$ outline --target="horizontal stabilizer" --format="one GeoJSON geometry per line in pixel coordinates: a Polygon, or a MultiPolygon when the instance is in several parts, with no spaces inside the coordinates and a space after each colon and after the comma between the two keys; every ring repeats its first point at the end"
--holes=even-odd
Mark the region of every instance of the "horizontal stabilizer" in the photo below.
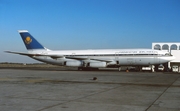
{"type": "Polygon", "coordinates": [[[20,52],[15,52],[9,51],[5,51],[6,53],[10,53],[22,55],[29,56],[42,56],[39,54],[33,54],[20,52]]]}

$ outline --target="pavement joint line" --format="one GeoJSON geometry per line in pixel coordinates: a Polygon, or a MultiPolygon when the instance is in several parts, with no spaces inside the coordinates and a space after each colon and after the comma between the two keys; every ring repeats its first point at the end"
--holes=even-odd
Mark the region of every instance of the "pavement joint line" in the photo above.
{"type": "MultiPolygon", "coordinates": [[[[26,99],[39,100],[45,100],[54,101],[58,101],[60,100],[50,99],[44,99],[36,98],[32,98],[20,97],[7,96],[4,98],[15,98],[22,99],[26,99]]],[[[64,101],[63,99],[62,101],[64,101]]]]}
{"type": "MultiPolygon", "coordinates": [[[[76,81],[60,80],[55,80],[40,78],[42,79],[29,79],[23,80],[15,79],[7,78],[9,79],[3,78],[1,78],[0,81],[0,83],[5,83],[3,82],[7,83],[5,82],[16,84],[26,83],[31,84],[31,83],[34,84],[32,83],[42,84],[47,82],[48,83],[56,84],[63,83],[73,83],[82,84],[80,83],[86,84],[84,83],[90,84],[88,83],[95,84],[110,84],[125,85],[132,85],[147,86],[154,86],[159,87],[157,86],[162,87],[160,86],[168,87],[169,85],[167,84],[152,84],[146,83],[148,84],[141,83],[139,82],[146,80],[146,79],[135,81],[137,83],[130,83],[132,82],[127,83],[113,82],[109,82],[93,81],[76,81]]],[[[180,87],[180,85],[171,85],[173,87],[180,87]]]]}
{"type": "Polygon", "coordinates": [[[165,89],[159,96],[159,97],[154,100],[150,106],[149,104],[149,106],[145,111],[149,110],[149,108],[151,108],[154,103],[167,91],[172,85],[173,87],[173,85],[180,77],[178,77],[165,89]]]}
{"type": "Polygon", "coordinates": [[[120,87],[124,87],[124,85],[119,85],[121,86],[118,86],[108,89],[98,92],[88,95],[78,98],[71,100],[61,103],[56,104],[49,106],[46,107],[39,110],[36,111],[41,111],[51,108],[64,104],[76,101],[77,100],[83,99],[94,95],[102,93],[107,92],[111,90],[116,89],[120,87]]]}

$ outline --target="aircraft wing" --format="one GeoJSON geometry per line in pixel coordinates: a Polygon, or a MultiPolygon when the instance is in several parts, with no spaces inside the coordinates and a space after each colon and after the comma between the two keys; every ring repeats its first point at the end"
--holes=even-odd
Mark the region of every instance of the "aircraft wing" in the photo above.
{"type": "Polygon", "coordinates": [[[62,58],[64,57],[69,59],[82,60],[92,60],[104,62],[112,62],[112,60],[98,59],[97,59],[86,57],[78,56],[80,57],[76,56],[70,56],[66,57],[64,55],[52,55],[38,54],[33,54],[21,52],[7,51],[4,52],[9,53],[10,53],[22,55],[27,56],[33,57],[34,56],[47,56],[53,58],[53,59],[62,58]]]}
{"type": "Polygon", "coordinates": [[[89,60],[94,60],[104,62],[113,62],[113,60],[109,60],[99,59],[91,59],[89,60]]]}
{"type": "Polygon", "coordinates": [[[92,60],[104,62],[112,62],[114,60],[110,60],[100,59],[96,59],[88,57],[83,57],[79,56],[81,57],[75,56],[69,56],[71,57],[66,57],[66,58],[80,60],[92,60]]]}
{"type": "Polygon", "coordinates": [[[79,56],[81,57],[75,56],[67,56],[66,58],[70,59],[81,60],[88,60],[88,57],[83,57],[79,56]]]}
{"type": "Polygon", "coordinates": [[[10,53],[22,55],[33,57],[31,56],[48,56],[54,59],[57,58],[61,58],[65,56],[61,55],[52,55],[38,54],[33,54],[20,52],[6,51],[4,52],[9,53],[10,53]]]}

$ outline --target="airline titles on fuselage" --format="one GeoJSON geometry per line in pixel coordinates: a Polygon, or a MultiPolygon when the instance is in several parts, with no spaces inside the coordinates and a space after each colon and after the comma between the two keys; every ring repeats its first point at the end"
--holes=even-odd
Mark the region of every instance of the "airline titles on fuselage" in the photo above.
{"type": "Polygon", "coordinates": [[[159,52],[155,51],[120,51],[116,53],[123,54],[157,54],[159,52]]]}

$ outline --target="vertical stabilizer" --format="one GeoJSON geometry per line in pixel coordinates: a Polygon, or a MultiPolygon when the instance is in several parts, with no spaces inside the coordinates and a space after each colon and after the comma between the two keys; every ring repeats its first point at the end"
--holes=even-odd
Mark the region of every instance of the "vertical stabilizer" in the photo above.
{"type": "Polygon", "coordinates": [[[25,45],[27,49],[27,50],[40,49],[47,49],[39,43],[27,30],[20,30],[17,32],[19,32],[25,45]]]}

